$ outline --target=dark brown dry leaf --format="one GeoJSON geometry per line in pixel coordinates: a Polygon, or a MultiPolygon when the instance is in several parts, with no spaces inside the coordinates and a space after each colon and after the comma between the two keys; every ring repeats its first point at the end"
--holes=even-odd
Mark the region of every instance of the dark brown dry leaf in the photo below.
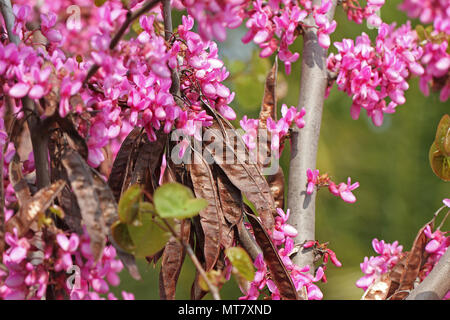
{"type": "Polygon", "coordinates": [[[111,190],[107,184],[96,170],[92,169],[93,174],[94,188],[100,202],[100,207],[104,218],[105,224],[107,231],[108,237],[115,248],[121,261],[122,261],[132,277],[137,280],[141,279],[136,263],[135,258],[132,254],[126,252],[112,240],[111,227],[118,219],[118,208],[113,194],[111,190]]]}
{"type": "Polygon", "coordinates": [[[75,150],[67,150],[61,161],[67,173],[68,180],[70,181],[71,188],[77,199],[83,222],[90,237],[90,244],[95,261],[99,260],[102,254],[106,241],[107,230],[104,217],[103,216],[99,199],[94,187],[94,180],[89,167],[81,156],[75,150]]]}
{"type": "Polygon", "coordinates": [[[285,180],[283,171],[281,167],[280,166],[276,174],[266,176],[266,179],[269,185],[274,199],[276,209],[277,208],[284,208],[284,192],[285,180]]]}
{"type": "Polygon", "coordinates": [[[405,263],[405,268],[400,280],[400,284],[396,292],[391,296],[390,300],[402,300],[408,296],[410,290],[414,289],[414,284],[419,274],[422,263],[423,258],[425,251],[426,244],[428,243],[428,239],[424,232],[425,229],[429,224],[432,229],[434,225],[435,216],[432,220],[423,226],[419,231],[415,239],[412,247],[407,256],[405,263]]]}
{"type": "Polygon", "coordinates": [[[278,119],[277,118],[276,108],[277,104],[276,97],[277,75],[278,67],[278,60],[276,59],[269,73],[266,78],[264,94],[259,117],[260,123],[266,129],[266,120],[270,117],[274,120],[278,119]]]}
{"type": "Polygon", "coordinates": [[[243,217],[242,208],[242,195],[239,189],[234,186],[222,170],[215,165],[214,171],[215,171],[218,192],[223,214],[225,218],[232,226],[237,225],[241,221],[243,217]]]}
{"type": "Polygon", "coordinates": [[[151,142],[148,138],[146,133],[143,133],[142,138],[142,142],[139,148],[139,151],[133,171],[131,175],[130,185],[138,184],[143,185],[147,185],[147,177],[152,176],[154,173],[157,167],[161,162],[161,158],[167,141],[167,135],[162,131],[158,131],[156,134],[158,140],[151,142]]]}
{"type": "Polygon", "coordinates": [[[205,146],[206,151],[213,157],[217,165],[223,170],[230,180],[254,205],[261,219],[264,226],[267,230],[272,230],[274,224],[275,206],[269,185],[256,164],[249,160],[249,153],[243,142],[234,129],[228,131],[228,138],[224,139],[220,126],[217,121],[214,121],[209,131],[214,138],[214,142],[205,146]],[[222,146],[224,147],[222,155],[214,149],[222,146]],[[227,159],[230,155],[232,159],[227,159]]]}
{"type": "Polygon", "coordinates": [[[271,136],[267,129],[267,119],[271,118],[276,121],[277,119],[277,108],[276,93],[277,77],[278,63],[276,59],[272,68],[266,78],[264,94],[259,116],[258,133],[258,165],[262,168],[269,167],[271,156],[271,136]]]}
{"type": "Polygon", "coordinates": [[[110,227],[119,219],[118,214],[118,207],[113,194],[110,188],[97,171],[91,168],[93,179],[94,184],[93,184],[95,192],[97,193],[98,199],[100,202],[100,208],[104,218],[105,224],[108,230],[108,234],[110,234],[110,227]]]}
{"type": "MultiPolygon", "coordinates": [[[[179,275],[186,255],[186,251],[183,245],[178,240],[173,237],[172,236],[166,245],[162,257],[161,269],[159,279],[159,288],[160,298],[164,300],[175,300],[176,285],[177,285],[179,275]]],[[[190,231],[191,225],[189,220],[182,220],[180,228],[180,234],[183,242],[188,243],[190,236],[190,231]]]]}
{"type": "Polygon", "coordinates": [[[154,254],[150,256],[146,256],[145,258],[146,260],[149,264],[153,264],[153,267],[156,267],[157,262],[160,260],[163,255],[165,248],[164,246],[163,248],[154,254]]]}
{"type": "Polygon", "coordinates": [[[40,190],[23,206],[19,210],[16,215],[15,215],[9,219],[5,226],[5,231],[12,233],[15,227],[18,233],[18,236],[21,237],[28,231],[30,227],[37,217],[39,212],[45,212],[59,193],[61,192],[65,185],[65,182],[62,180],[58,180],[58,181],[49,186],[44,188],[40,190]]]}
{"type": "Polygon", "coordinates": [[[389,276],[390,275],[386,273],[382,275],[373,283],[373,284],[368,287],[361,299],[362,300],[384,300],[388,297],[389,289],[391,285],[391,280],[389,276]]]}
{"type": "MultiPolygon", "coordinates": [[[[123,251],[124,250],[117,250],[117,254],[119,258],[125,266],[127,269],[130,275],[136,280],[140,280],[142,279],[137,266],[136,263],[135,258],[133,255],[123,251]]],[[[118,247],[116,244],[115,246],[116,250],[118,247]]]]}
{"type": "Polygon", "coordinates": [[[200,286],[199,284],[200,274],[197,269],[194,281],[191,288],[191,300],[201,300],[208,292],[203,290],[200,286]]]}
{"type": "Polygon", "coordinates": [[[79,234],[83,234],[82,220],[80,208],[79,208],[76,197],[71,190],[66,186],[61,193],[60,197],[58,199],[59,203],[63,209],[65,213],[63,221],[70,229],[70,230],[75,232],[79,234]]]}
{"type": "Polygon", "coordinates": [[[198,152],[194,152],[193,155],[194,159],[193,163],[189,166],[189,171],[195,195],[198,198],[202,198],[208,201],[208,206],[199,212],[200,222],[204,236],[204,247],[203,247],[205,262],[205,270],[208,271],[212,269],[216,263],[219,256],[221,239],[221,221],[222,209],[220,204],[215,181],[213,175],[209,166],[198,152]]]}
{"type": "Polygon", "coordinates": [[[116,201],[119,201],[126,174],[127,167],[128,167],[130,162],[134,162],[136,160],[137,154],[134,149],[135,149],[136,140],[138,139],[142,131],[142,128],[134,128],[128,135],[122,144],[119,150],[115,159],[108,179],[108,183],[115,197],[116,201]]]}
{"type": "Polygon", "coordinates": [[[19,157],[16,153],[9,165],[9,178],[15,192],[20,207],[24,206],[31,198],[31,194],[27,183],[23,176],[22,172],[22,168],[19,157]]]}
{"type": "Polygon", "coordinates": [[[226,249],[227,248],[232,247],[235,239],[235,230],[234,226],[228,223],[225,219],[223,215],[224,214],[220,214],[221,228],[221,232],[220,243],[222,247],[226,249]]]}
{"type": "Polygon", "coordinates": [[[58,116],[56,119],[59,126],[64,133],[64,138],[68,143],[70,147],[78,152],[83,158],[83,159],[87,160],[88,156],[88,148],[85,139],[79,134],[72,121],[67,117],[62,118],[58,116]]]}
{"type": "Polygon", "coordinates": [[[276,285],[280,293],[281,298],[285,300],[299,300],[299,297],[291,278],[284,265],[275,247],[266,231],[260,221],[253,214],[245,213],[252,226],[255,238],[259,246],[262,250],[264,259],[270,271],[272,279],[276,285]]]}
{"type": "Polygon", "coordinates": [[[402,257],[393,268],[390,272],[389,275],[390,281],[390,285],[387,296],[388,299],[392,296],[399,287],[400,285],[401,278],[405,270],[405,266],[407,257],[407,253],[404,253],[402,257]]]}

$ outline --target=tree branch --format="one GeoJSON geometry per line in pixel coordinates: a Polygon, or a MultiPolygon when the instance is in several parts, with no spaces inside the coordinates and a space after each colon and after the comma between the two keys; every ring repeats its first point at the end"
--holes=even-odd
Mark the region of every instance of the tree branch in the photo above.
{"type": "MultiPolygon", "coordinates": [[[[325,91],[328,79],[326,65],[327,50],[319,46],[316,28],[309,28],[305,31],[302,55],[302,66],[298,110],[305,106],[306,112],[306,124],[303,129],[293,128],[291,139],[291,155],[289,173],[288,196],[287,206],[290,210],[289,223],[298,229],[298,235],[295,239],[296,243],[302,243],[306,240],[315,240],[315,203],[316,191],[309,196],[306,192],[307,179],[306,172],[308,168],[315,169],[325,91]]],[[[301,250],[293,258],[293,262],[301,267],[311,265],[310,272],[314,272],[313,263],[314,256],[312,250],[301,250]]],[[[327,16],[329,20],[333,18],[337,0],[333,0],[333,5],[327,16]]],[[[309,16],[305,22],[308,25],[315,25],[313,17],[309,16]]],[[[321,0],[314,0],[312,5],[320,5],[321,0]]]]}
{"type": "MultiPolygon", "coordinates": [[[[133,13],[129,12],[125,21],[110,42],[109,49],[112,50],[114,49],[127,30],[130,25],[143,14],[150,10],[158,4],[162,0],[149,0],[139,9],[134,12],[133,13]]],[[[84,82],[86,84],[91,77],[97,72],[100,66],[94,63],[89,70],[84,82]]]]}
{"type": "MultiPolygon", "coordinates": [[[[34,101],[27,97],[22,98],[22,106],[27,122],[30,133],[32,144],[36,170],[36,183],[38,190],[46,186],[50,185],[50,180],[48,164],[48,135],[47,128],[43,126],[36,112],[34,101]]],[[[0,9],[6,25],[10,42],[19,45],[20,39],[13,31],[15,19],[12,9],[10,0],[0,0],[0,9]]]]}
{"type": "Polygon", "coordinates": [[[406,300],[442,300],[447,293],[450,289],[450,251],[448,248],[445,253],[438,262],[433,269],[423,281],[414,289],[410,293],[406,300]]]}
{"type": "Polygon", "coordinates": [[[15,19],[10,0],[0,0],[0,7],[3,18],[5,22],[6,27],[8,34],[9,40],[13,43],[17,45],[20,43],[20,39],[18,35],[17,35],[13,32],[15,19]]]}

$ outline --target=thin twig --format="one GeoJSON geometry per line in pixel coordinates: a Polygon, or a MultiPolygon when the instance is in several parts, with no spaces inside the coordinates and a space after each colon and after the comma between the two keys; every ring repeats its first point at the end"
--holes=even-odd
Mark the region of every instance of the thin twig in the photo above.
{"type": "Polygon", "coordinates": [[[167,219],[162,219],[164,223],[172,234],[177,240],[185,249],[195,266],[198,271],[203,278],[209,289],[212,295],[215,300],[221,300],[218,288],[209,280],[205,271],[195,254],[189,243],[185,243],[181,238],[175,231],[172,227],[166,220],[167,219]]]}
{"type": "MultiPolygon", "coordinates": [[[[142,15],[157,5],[161,0],[149,0],[139,9],[132,13],[129,11],[125,21],[110,42],[109,49],[113,50],[119,42],[131,24],[142,15]]],[[[97,72],[100,67],[98,64],[94,64],[90,68],[86,77],[83,84],[86,84],[91,77],[97,72]]]]}

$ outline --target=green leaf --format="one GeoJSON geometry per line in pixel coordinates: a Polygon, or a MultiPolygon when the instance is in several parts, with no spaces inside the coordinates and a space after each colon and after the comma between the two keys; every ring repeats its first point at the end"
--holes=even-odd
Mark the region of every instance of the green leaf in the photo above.
{"type": "Polygon", "coordinates": [[[118,206],[118,213],[120,221],[124,223],[129,224],[133,223],[136,219],[140,219],[139,215],[139,203],[141,199],[142,191],[140,185],[134,185],[127,189],[124,193],[120,199],[118,206]]]}
{"type": "Polygon", "coordinates": [[[237,247],[232,247],[225,250],[225,253],[228,258],[233,266],[238,272],[242,276],[249,281],[253,281],[255,274],[254,267],[251,259],[247,253],[243,248],[237,247]]]}
{"type": "Polygon", "coordinates": [[[169,239],[171,234],[167,231],[162,229],[161,226],[165,226],[164,225],[160,218],[156,216],[152,216],[151,214],[142,214],[141,226],[128,225],[128,230],[131,238],[135,246],[133,252],[136,257],[144,257],[153,255],[163,248],[169,239]]]}
{"type": "MultiPolygon", "coordinates": [[[[222,272],[213,269],[207,272],[206,271],[206,275],[211,284],[217,287],[221,287],[225,282],[226,280],[222,273],[222,272]]],[[[202,276],[199,276],[198,283],[201,289],[204,291],[208,292],[209,288],[206,282],[202,276]]]]}
{"type": "Polygon", "coordinates": [[[176,183],[166,183],[157,189],[154,194],[154,203],[157,213],[163,218],[175,218],[180,219],[189,218],[195,216],[203,209],[207,207],[208,203],[206,200],[194,197],[192,190],[182,184],[176,183]]]}
{"type": "Polygon", "coordinates": [[[434,173],[441,179],[445,181],[450,181],[450,157],[445,156],[439,149],[436,143],[434,141],[429,152],[429,159],[431,167],[434,173]]]}
{"type": "Polygon", "coordinates": [[[127,252],[128,252],[132,253],[135,248],[135,246],[130,236],[127,225],[126,224],[119,221],[116,221],[111,227],[111,233],[113,238],[117,245],[127,252]]]}
{"type": "Polygon", "coordinates": [[[446,113],[441,119],[438,125],[438,127],[436,133],[435,142],[441,153],[448,157],[450,156],[450,116],[446,113]]]}

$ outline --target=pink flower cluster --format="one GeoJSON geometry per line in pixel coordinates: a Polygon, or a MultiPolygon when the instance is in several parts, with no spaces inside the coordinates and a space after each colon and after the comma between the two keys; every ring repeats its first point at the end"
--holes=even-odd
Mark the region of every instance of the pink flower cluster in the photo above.
{"type": "MultiPolygon", "coordinates": [[[[96,264],[92,254],[89,237],[85,234],[80,237],[76,234],[72,233],[69,238],[63,234],[58,234],[56,239],[59,246],[58,251],[58,257],[55,261],[54,268],[56,272],[70,270],[72,266],[76,266],[80,270],[75,269],[74,280],[70,288],[67,283],[67,276],[65,275],[58,278],[60,285],[65,289],[71,300],[102,300],[101,294],[106,294],[109,301],[118,299],[110,292],[108,283],[113,286],[117,286],[121,283],[118,274],[123,268],[121,261],[116,259],[116,251],[114,247],[109,245],[105,247],[101,258],[96,264]]],[[[134,299],[133,295],[125,292],[121,292],[125,300],[134,299]]]]}
{"type": "MultiPolygon", "coordinates": [[[[304,128],[305,122],[304,117],[306,113],[305,107],[298,111],[296,107],[292,106],[288,109],[287,105],[283,104],[281,110],[282,116],[277,122],[270,117],[266,120],[267,130],[270,134],[271,140],[271,150],[274,152],[275,156],[279,158],[283,149],[283,141],[288,134],[289,130],[294,122],[299,129],[304,128]]],[[[249,119],[245,115],[240,122],[241,127],[245,132],[242,138],[246,144],[250,151],[255,149],[257,146],[256,142],[258,138],[259,120],[257,119],[249,119]]]]}
{"type": "Polygon", "coordinates": [[[181,49],[181,55],[178,67],[180,72],[181,88],[182,93],[186,96],[192,115],[189,115],[177,125],[178,128],[182,127],[187,119],[204,122],[203,126],[210,126],[212,118],[206,115],[203,103],[205,101],[213,108],[229,120],[234,120],[236,117],[235,111],[228,105],[233,101],[235,94],[230,91],[222,82],[227,79],[229,73],[224,66],[223,61],[219,58],[217,44],[211,41],[203,41],[200,36],[191,30],[194,25],[194,21],[192,17],[188,16],[183,16],[182,23],[178,29],[178,35],[181,39],[173,44],[172,51],[177,53],[181,49]],[[187,49],[182,50],[183,46],[187,49]]]}
{"type": "Polygon", "coordinates": [[[257,0],[253,2],[253,9],[248,11],[248,19],[246,22],[246,26],[249,30],[242,40],[245,44],[253,40],[261,48],[260,57],[264,58],[270,56],[279,48],[278,57],[284,62],[287,75],[291,70],[291,64],[299,58],[299,53],[293,53],[289,50],[289,46],[293,43],[299,34],[301,29],[311,27],[305,24],[304,21],[308,14],[312,14],[318,29],[319,44],[324,48],[328,48],[330,44],[330,40],[329,35],[335,31],[336,23],[334,20],[330,22],[326,16],[327,12],[331,9],[332,1],[328,0],[323,1],[320,7],[313,6],[311,0],[291,1],[282,1],[280,0],[270,1],[257,0]],[[280,39],[279,42],[276,37],[280,39]]]}
{"type": "MultiPolygon", "coordinates": [[[[33,265],[27,257],[33,253],[37,252],[37,249],[30,244],[30,240],[26,238],[18,238],[17,233],[11,234],[6,232],[5,240],[9,247],[3,254],[3,263],[7,270],[0,270],[0,298],[7,300],[42,299],[45,296],[49,278],[48,270],[41,264],[33,265]]],[[[49,253],[46,247],[44,251],[44,258],[49,259],[49,253]]]]}
{"type": "Polygon", "coordinates": [[[381,25],[382,21],[378,13],[379,11],[385,3],[385,0],[367,0],[367,4],[364,8],[360,5],[358,0],[346,0],[343,4],[345,11],[346,9],[348,19],[360,24],[361,24],[365,18],[371,26],[378,27],[381,25]]]}
{"type": "Polygon", "coordinates": [[[244,10],[249,1],[245,0],[222,1],[214,0],[174,0],[172,6],[178,9],[186,9],[189,15],[193,17],[197,21],[198,25],[199,35],[205,40],[210,40],[214,38],[220,41],[226,40],[226,28],[234,29],[241,25],[245,14],[244,10]]]}
{"type": "Polygon", "coordinates": [[[422,271],[420,275],[422,281],[426,277],[433,268],[444,254],[450,245],[450,236],[446,236],[447,232],[443,232],[439,230],[432,231],[430,225],[427,225],[424,231],[424,233],[429,240],[424,250],[429,254],[422,271]]]}
{"type": "Polygon", "coordinates": [[[337,75],[336,82],[339,90],[346,92],[352,98],[351,115],[353,119],[358,119],[362,108],[366,110],[368,116],[376,126],[381,126],[383,122],[383,114],[388,113],[394,113],[397,106],[405,103],[404,93],[409,87],[407,80],[411,74],[421,75],[425,72],[419,61],[423,51],[418,45],[417,33],[411,29],[410,22],[398,28],[394,24],[390,26],[383,23],[380,28],[374,46],[365,32],[354,41],[350,39],[345,39],[341,42],[333,43],[338,50],[338,55],[330,54],[328,61],[328,69],[337,75]]]}
{"type": "Polygon", "coordinates": [[[425,95],[428,96],[430,87],[435,91],[440,91],[440,100],[443,102],[447,101],[450,95],[450,55],[448,50],[450,37],[450,2],[446,0],[426,0],[422,1],[408,0],[404,0],[399,8],[407,12],[408,16],[412,18],[419,18],[422,23],[427,24],[433,23],[433,30],[426,37],[421,44],[424,52],[422,57],[421,62],[425,69],[424,73],[420,78],[420,88],[425,95]]]}
{"type": "Polygon", "coordinates": [[[373,239],[372,244],[374,251],[380,255],[375,257],[371,256],[370,258],[366,257],[364,258],[364,262],[360,264],[362,271],[365,275],[356,281],[356,286],[365,290],[377,279],[383,274],[389,272],[401,258],[403,253],[402,252],[403,247],[396,241],[391,244],[383,242],[384,240],[373,239]]]}
{"type": "Polygon", "coordinates": [[[359,182],[351,183],[351,179],[349,176],[346,184],[343,182],[338,184],[334,183],[326,174],[322,176],[319,175],[319,170],[317,169],[313,170],[307,169],[307,194],[313,194],[315,186],[319,187],[328,186],[329,191],[334,195],[342,198],[345,202],[352,203],[356,202],[356,198],[352,192],[354,190],[359,187],[359,182]]]}
{"type": "Polygon", "coordinates": [[[450,31],[450,5],[449,1],[445,0],[424,0],[420,1],[416,0],[404,0],[399,6],[400,9],[406,11],[407,15],[412,18],[419,18],[421,22],[425,24],[434,23],[436,29],[440,31],[450,31]]]}
{"type": "MultiPolygon", "coordinates": [[[[117,286],[120,282],[118,274],[123,268],[122,263],[116,259],[116,250],[111,246],[107,246],[104,250],[101,260],[97,263],[94,262],[91,250],[89,236],[83,235],[80,240],[79,235],[71,234],[69,238],[63,234],[57,234],[56,239],[57,247],[50,241],[40,241],[42,247],[38,249],[38,243],[35,236],[18,238],[17,233],[12,234],[6,233],[5,240],[9,247],[3,254],[3,263],[7,270],[0,269],[0,298],[7,300],[41,299],[46,297],[47,286],[51,283],[55,283],[56,299],[63,299],[67,294],[70,299],[96,300],[103,299],[99,294],[106,294],[108,299],[117,299],[109,290],[109,285],[117,286]],[[75,271],[73,283],[69,280],[71,271],[75,271]]],[[[133,295],[123,291],[123,299],[134,299],[133,295]]]]}
{"type": "Polygon", "coordinates": [[[330,22],[326,16],[332,5],[332,0],[324,0],[321,6],[313,6],[312,0],[261,0],[247,1],[243,0],[223,1],[208,1],[178,0],[173,3],[174,8],[186,8],[189,15],[193,16],[198,23],[199,35],[204,39],[215,38],[223,42],[226,38],[226,28],[237,28],[246,20],[247,33],[242,40],[245,44],[252,41],[261,48],[260,57],[270,57],[277,49],[281,61],[285,63],[286,72],[289,74],[291,70],[291,64],[298,59],[299,54],[290,52],[289,48],[301,32],[300,30],[313,27],[304,23],[306,17],[311,14],[318,30],[319,43],[323,48],[328,48],[330,44],[329,35],[334,32],[337,24],[334,20],[330,22]]]}
{"type": "MultiPolygon", "coordinates": [[[[77,48],[78,56],[68,58],[65,53],[73,46],[66,46],[66,39],[70,34],[69,21],[65,24],[58,21],[58,17],[65,14],[66,7],[57,5],[43,5],[41,18],[41,31],[51,42],[46,51],[32,47],[31,32],[25,29],[25,22],[36,19],[27,4],[38,5],[33,1],[21,1],[24,5],[15,7],[16,17],[16,29],[20,31],[24,43],[18,47],[13,44],[0,45],[0,84],[11,97],[16,98],[13,105],[21,107],[21,98],[27,95],[36,101],[49,93],[51,88],[58,85],[60,98],[59,113],[63,118],[70,113],[78,115],[77,128],[81,135],[86,137],[89,151],[88,164],[97,168],[105,159],[105,147],[109,144],[119,141],[135,126],[144,127],[151,141],[156,139],[156,131],[161,129],[168,133],[174,126],[192,137],[199,129],[195,123],[208,127],[212,122],[212,117],[206,114],[206,107],[215,109],[227,119],[234,120],[236,115],[230,105],[235,95],[223,83],[229,74],[218,56],[217,45],[211,41],[204,41],[200,35],[192,31],[194,20],[189,16],[183,18],[183,23],[169,42],[165,41],[159,29],[155,30],[155,15],[142,16],[139,21],[141,30],[135,39],[119,42],[115,50],[108,49],[112,34],[117,31],[128,14],[119,0],[106,1],[101,7],[96,7],[80,17],[82,25],[92,20],[101,22],[90,25],[89,32],[77,34],[78,42],[90,44],[86,50],[77,48]],[[171,83],[171,68],[179,71],[181,83],[181,109],[170,92],[171,83]],[[95,62],[100,68],[87,86],[82,85],[88,70],[95,62]],[[74,94],[80,98],[72,100],[74,94]],[[53,8],[58,14],[52,13],[53,8]]],[[[139,7],[142,1],[135,1],[129,5],[139,7]]],[[[82,9],[88,4],[80,0],[78,4],[82,9]]],[[[185,140],[181,151],[187,149],[185,140]]],[[[160,8],[155,8],[156,13],[160,16],[160,8]]],[[[114,156],[118,146],[113,149],[114,156]]],[[[207,8],[213,8],[211,2],[207,8]]]]}
{"type": "MultiPolygon", "coordinates": [[[[440,100],[443,102],[447,101],[450,95],[450,62],[449,45],[448,40],[444,41],[434,41],[431,39],[424,44],[423,49],[423,55],[421,59],[421,62],[425,68],[425,70],[419,81],[420,89],[428,97],[430,90],[430,86],[436,91],[440,90],[440,100]]],[[[436,36],[438,35],[436,31],[434,31],[431,36],[436,36]]],[[[450,36],[450,31],[448,33],[450,36]]]]}
{"type": "MultiPolygon", "coordinates": [[[[271,235],[272,240],[277,248],[282,261],[290,275],[297,291],[301,291],[303,287],[306,289],[308,300],[319,300],[323,298],[322,292],[314,283],[324,279],[324,268],[320,267],[315,271],[315,276],[309,273],[310,267],[308,266],[301,268],[291,261],[290,256],[293,252],[294,248],[294,239],[298,233],[296,229],[287,223],[289,216],[289,209],[285,214],[282,209],[278,208],[277,211],[278,215],[275,219],[275,228],[271,235]]],[[[254,263],[256,270],[254,279],[251,281],[248,289],[241,288],[245,296],[238,298],[241,300],[256,300],[260,295],[266,286],[271,294],[271,300],[280,300],[280,293],[275,283],[271,280],[270,275],[262,254],[255,259],[254,263]]]]}

